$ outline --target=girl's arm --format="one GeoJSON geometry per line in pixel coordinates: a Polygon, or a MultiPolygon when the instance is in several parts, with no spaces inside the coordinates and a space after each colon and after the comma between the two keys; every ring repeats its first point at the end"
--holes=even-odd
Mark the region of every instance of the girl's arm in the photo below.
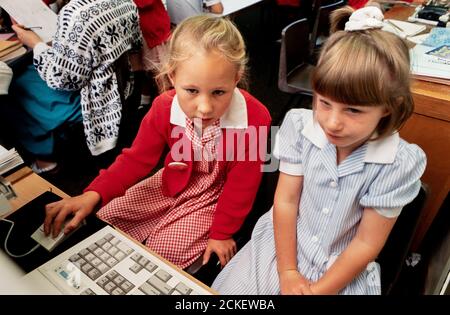
{"type": "Polygon", "coordinates": [[[286,174],[281,172],[275,193],[273,215],[276,254],[277,260],[277,266],[280,282],[280,289],[282,294],[304,294],[308,284],[307,280],[298,272],[297,265],[297,233],[296,233],[298,209],[303,185],[303,176],[295,176],[286,174]]]}
{"type": "Polygon", "coordinates": [[[315,294],[337,294],[341,289],[345,287],[366,268],[368,264],[376,258],[383,247],[396,221],[397,217],[391,218],[385,217],[379,214],[372,208],[365,208],[363,214],[359,227],[355,236],[346,249],[342,253],[335,262],[319,281],[311,285],[311,291],[315,294]]]}

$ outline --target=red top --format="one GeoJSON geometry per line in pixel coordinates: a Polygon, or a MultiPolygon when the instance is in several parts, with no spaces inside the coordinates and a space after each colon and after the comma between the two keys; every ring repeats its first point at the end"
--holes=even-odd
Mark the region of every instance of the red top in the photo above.
{"type": "MultiPolygon", "coordinates": [[[[105,170],[101,170],[99,175],[84,191],[97,191],[102,197],[102,207],[114,198],[123,195],[127,189],[149,175],[158,162],[165,147],[169,146],[170,150],[165,159],[162,179],[163,191],[165,196],[173,197],[179,194],[187,185],[191,176],[193,163],[190,157],[181,160],[187,164],[187,168],[181,171],[166,166],[174,160],[172,155],[176,157],[187,146],[179,144],[187,140],[183,133],[177,132],[173,130],[180,127],[170,123],[170,112],[175,91],[171,90],[159,96],[155,99],[151,108],[142,121],[139,131],[131,147],[124,149],[111,166],[105,170]]],[[[218,156],[228,156],[224,161],[219,161],[219,167],[225,169],[227,178],[221,195],[218,200],[213,222],[210,232],[210,238],[217,239],[228,239],[240,228],[245,218],[251,209],[262,177],[261,168],[263,161],[259,158],[265,156],[251,150],[254,146],[252,139],[258,140],[256,149],[266,153],[267,136],[271,121],[269,112],[263,105],[246,91],[241,90],[246,102],[248,126],[261,127],[256,129],[256,134],[248,129],[230,129],[237,134],[237,139],[244,139],[248,141],[236,141],[236,136],[231,137],[227,142],[227,134],[222,128],[223,134],[221,141],[217,146],[218,156]],[[244,151],[237,146],[244,143],[244,151]]],[[[189,142],[187,148],[193,148],[189,142]]]]}
{"type": "MultiPolygon", "coordinates": [[[[348,1],[348,5],[349,5],[356,10],[357,9],[361,8],[365,6],[369,0],[350,0],[348,1]]],[[[413,2],[413,0],[404,0],[408,2],[413,2]]]]}
{"type": "Polygon", "coordinates": [[[300,5],[300,0],[278,0],[276,1],[278,5],[282,5],[291,6],[299,7],[300,5]]]}
{"type": "Polygon", "coordinates": [[[139,15],[140,21],[140,25],[142,32],[144,38],[149,48],[152,48],[166,41],[170,34],[170,19],[168,14],[161,0],[134,0],[134,2],[138,8],[139,15]]]}

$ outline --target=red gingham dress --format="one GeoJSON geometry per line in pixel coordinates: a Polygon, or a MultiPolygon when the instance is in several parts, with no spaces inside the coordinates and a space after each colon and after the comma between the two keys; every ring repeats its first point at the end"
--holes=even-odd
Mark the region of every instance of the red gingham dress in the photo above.
{"type": "Polygon", "coordinates": [[[225,170],[220,171],[217,160],[210,158],[214,156],[216,144],[220,138],[221,132],[218,119],[213,125],[206,128],[200,136],[196,132],[192,121],[186,119],[186,134],[193,144],[194,155],[203,152],[201,161],[194,161],[190,181],[184,191],[176,197],[167,197],[162,194],[162,168],[153,176],[143,180],[127,190],[124,196],[116,198],[99,210],[98,216],[141,242],[165,258],[181,268],[186,268],[202,255],[206,248],[210,230],[219,196],[222,192],[225,180],[225,170]]]}

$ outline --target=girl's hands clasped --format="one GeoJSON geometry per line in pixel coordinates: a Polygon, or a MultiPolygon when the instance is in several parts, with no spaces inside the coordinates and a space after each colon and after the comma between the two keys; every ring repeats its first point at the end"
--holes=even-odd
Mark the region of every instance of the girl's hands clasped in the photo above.
{"type": "Polygon", "coordinates": [[[281,294],[286,295],[312,295],[313,293],[310,288],[310,284],[307,279],[302,276],[297,270],[287,270],[279,272],[279,277],[281,294]]]}
{"type": "Polygon", "coordinates": [[[67,234],[78,226],[84,218],[88,216],[94,209],[96,205],[100,202],[101,198],[100,194],[94,191],[87,191],[81,195],[65,199],[45,205],[46,215],[44,222],[44,231],[46,235],[49,235],[51,231],[54,238],[60,233],[62,224],[64,223],[68,215],[75,215],[65,226],[64,233],[67,234]]]}
{"type": "Polygon", "coordinates": [[[203,266],[210,260],[211,253],[215,252],[219,258],[222,268],[227,264],[236,253],[237,249],[235,241],[231,237],[230,239],[222,240],[209,239],[208,242],[207,247],[204,253],[203,258],[203,266]]]}

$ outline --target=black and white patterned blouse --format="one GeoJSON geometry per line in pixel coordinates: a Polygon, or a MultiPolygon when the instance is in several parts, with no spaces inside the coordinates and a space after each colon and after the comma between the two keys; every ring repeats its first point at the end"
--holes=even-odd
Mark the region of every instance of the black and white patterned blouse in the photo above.
{"type": "MultiPolygon", "coordinates": [[[[57,23],[57,31],[53,39],[51,47],[43,43],[36,45],[34,49],[34,64],[42,79],[46,81],[50,88],[65,90],[81,90],[81,108],[86,139],[88,147],[93,155],[98,155],[115,147],[118,137],[122,106],[116,76],[112,64],[125,52],[131,49],[140,48],[142,41],[137,8],[132,0],[71,0],[59,13],[57,23]]],[[[124,93],[126,98],[131,90],[133,83],[128,81],[124,93]]]]}

